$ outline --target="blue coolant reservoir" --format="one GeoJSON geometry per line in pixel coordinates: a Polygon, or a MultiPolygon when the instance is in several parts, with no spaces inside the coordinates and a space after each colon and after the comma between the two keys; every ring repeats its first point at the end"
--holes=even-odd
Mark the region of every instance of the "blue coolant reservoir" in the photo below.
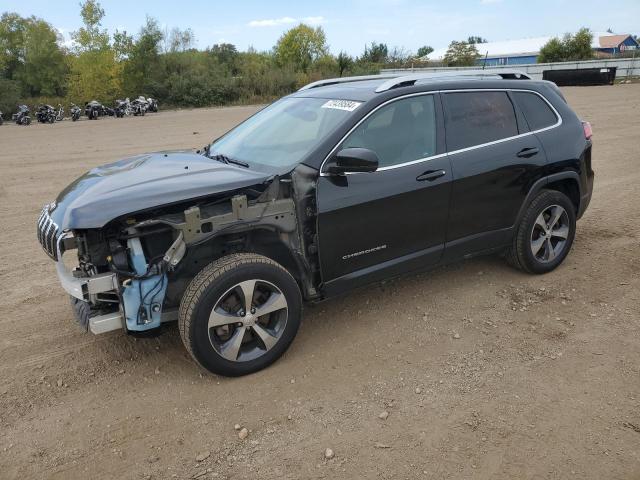
{"type": "MultiPolygon", "coordinates": [[[[143,331],[159,327],[161,322],[162,307],[167,285],[167,277],[165,272],[142,279],[134,279],[124,287],[123,296],[124,309],[127,329],[135,331],[143,331]]],[[[135,271],[138,275],[144,275],[148,267],[142,246],[139,238],[128,239],[129,254],[135,271]]]]}

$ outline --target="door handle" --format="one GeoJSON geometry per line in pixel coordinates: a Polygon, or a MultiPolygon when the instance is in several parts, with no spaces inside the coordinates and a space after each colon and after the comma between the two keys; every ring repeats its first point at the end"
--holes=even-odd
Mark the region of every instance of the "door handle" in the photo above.
{"type": "Polygon", "coordinates": [[[430,170],[425,172],[417,177],[416,178],[417,181],[433,181],[445,175],[447,171],[443,170],[430,170]]]}
{"type": "Polygon", "coordinates": [[[520,151],[517,153],[517,157],[524,158],[528,158],[533,156],[539,153],[539,148],[535,147],[528,147],[530,148],[525,148],[520,151]]]}

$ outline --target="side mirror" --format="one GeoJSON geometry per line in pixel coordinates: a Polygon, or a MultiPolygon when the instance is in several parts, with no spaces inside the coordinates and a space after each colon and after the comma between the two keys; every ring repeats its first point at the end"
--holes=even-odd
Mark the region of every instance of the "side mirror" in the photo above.
{"type": "Polygon", "coordinates": [[[347,148],[339,151],[330,161],[327,169],[328,173],[335,174],[341,174],[355,172],[372,172],[376,171],[379,165],[379,160],[377,154],[371,150],[363,148],[347,148]]]}

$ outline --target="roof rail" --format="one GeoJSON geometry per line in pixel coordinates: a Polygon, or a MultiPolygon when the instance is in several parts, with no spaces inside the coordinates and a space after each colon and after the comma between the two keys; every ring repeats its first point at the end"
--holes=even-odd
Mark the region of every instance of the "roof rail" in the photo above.
{"type": "Polygon", "coordinates": [[[361,76],[343,77],[333,78],[321,80],[308,84],[299,89],[298,91],[302,91],[319,87],[337,84],[348,83],[370,80],[388,79],[395,78],[400,76],[400,74],[380,74],[376,75],[369,75],[361,76]]]}
{"type": "Polygon", "coordinates": [[[460,77],[464,76],[479,77],[494,77],[499,76],[505,79],[531,79],[528,75],[523,72],[518,70],[498,69],[493,70],[489,69],[481,70],[475,69],[471,70],[441,71],[416,73],[405,75],[398,73],[394,73],[371,75],[333,78],[321,80],[308,84],[297,90],[302,91],[325,86],[362,81],[389,79],[377,87],[375,92],[378,93],[400,86],[406,86],[413,85],[416,81],[424,79],[433,79],[445,77],[460,77]]]}
{"type": "Polygon", "coordinates": [[[424,72],[394,77],[384,82],[377,87],[375,91],[377,93],[383,92],[396,87],[414,85],[418,80],[427,79],[434,79],[452,77],[464,77],[466,76],[479,78],[486,77],[494,77],[498,76],[504,79],[531,79],[528,75],[523,72],[518,70],[496,69],[476,70],[439,71],[435,72],[424,72]]]}

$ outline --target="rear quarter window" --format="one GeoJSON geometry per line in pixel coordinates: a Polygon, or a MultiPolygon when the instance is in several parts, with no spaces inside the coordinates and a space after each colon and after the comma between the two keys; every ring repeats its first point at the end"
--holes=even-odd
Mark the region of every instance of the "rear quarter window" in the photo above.
{"type": "Polygon", "coordinates": [[[524,115],[529,126],[532,131],[539,130],[553,125],[558,121],[557,117],[545,100],[544,100],[537,94],[525,92],[512,92],[513,97],[524,115]]]}
{"type": "Polygon", "coordinates": [[[447,108],[446,138],[448,151],[454,151],[518,135],[518,129],[514,107],[506,92],[471,92],[449,93],[445,94],[445,100],[447,108]]]}

